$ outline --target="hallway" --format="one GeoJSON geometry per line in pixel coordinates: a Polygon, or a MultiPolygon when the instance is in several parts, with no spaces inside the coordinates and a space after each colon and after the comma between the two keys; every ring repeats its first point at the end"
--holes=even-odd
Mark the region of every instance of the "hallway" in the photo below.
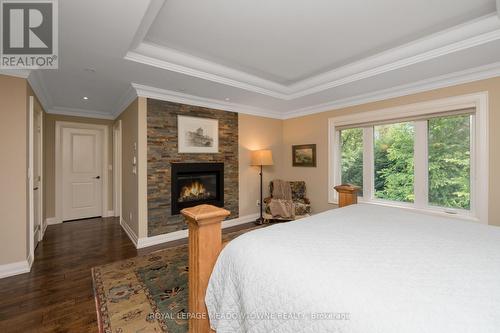
{"type": "Polygon", "coordinates": [[[30,273],[7,278],[0,280],[0,332],[97,332],[97,324],[91,274],[92,267],[132,257],[158,249],[159,247],[138,251],[121,228],[117,218],[97,218],[48,226],[44,239],[38,246],[35,253],[35,260],[30,273]]]}

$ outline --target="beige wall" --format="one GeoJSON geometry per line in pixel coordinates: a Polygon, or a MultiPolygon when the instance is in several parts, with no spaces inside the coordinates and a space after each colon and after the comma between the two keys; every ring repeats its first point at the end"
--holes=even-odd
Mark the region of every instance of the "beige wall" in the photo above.
{"type": "Polygon", "coordinates": [[[147,113],[146,98],[140,97],[131,103],[116,121],[121,121],[122,135],[122,219],[139,238],[147,237],[147,176],[146,172],[147,164],[147,113]],[[137,173],[133,174],[133,164],[134,156],[136,157],[137,165],[137,173]]]}
{"type": "Polygon", "coordinates": [[[0,265],[27,260],[27,227],[28,223],[27,212],[27,154],[27,100],[28,86],[25,79],[0,75],[0,153],[1,159],[0,186],[0,265]]]}
{"type": "Polygon", "coordinates": [[[269,191],[268,185],[270,180],[281,177],[281,171],[283,167],[282,135],[283,131],[283,121],[275,119],[254,116],[243,114],[239,114],[239,185],[239,215],[243,216],[251,214],[258,213],[259,209],[256,204],[260,197],[260,190],[259,167],[250,166],[250,156],[252,150],[267,149],[271,149],[273,153],[274,166],[267,166],[263,168],[263,179],[264,197],[268,195],[269,191]]]}
{"type": "Polygon", "coordinates": [[[417,94],[341,109],[293,119],[285,120],[283,124],[283,145],[284,161],[283,176],[288,179],[301,179],[307,181],[308,195],[311,200],[315,213],[335,207],[328,203],[328,118],[348,114],[392,107],[460,95],[484,91],[489,91],[489,111],[490,154],[489,224],[500,225],[500,176],[497,171],[500,170],[500,121],[500,77],[417,94]],[[308,144],[310,143],[317,144],[317,168],[304,168],[292,167],[291,154],[291,144],[308,144]]]}

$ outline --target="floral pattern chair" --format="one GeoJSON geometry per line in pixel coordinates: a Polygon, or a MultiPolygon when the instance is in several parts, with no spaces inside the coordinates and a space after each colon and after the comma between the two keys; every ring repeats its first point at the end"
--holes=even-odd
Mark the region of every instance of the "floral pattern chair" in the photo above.
{"type": "MultiPolygon", "coordinates": [[[[295,208],[295,219],[299,219],[311,215],[311,205],[310,201],[306,196],[306,185],[304,181],[290,181],[291,190],[292,194],[292,200],[294,204],[295,208]]],[[[269,204],[272,198],[273,188],[273,181],[271,181],[269,187],[270,185],[270,190],[271,196],[264,199],[264,211],[263,215],[265,222],[269,222],[269,220],[282,220],[286,221],[291,219],[277,218],[273,217],[269,208],[269,204]]]]}

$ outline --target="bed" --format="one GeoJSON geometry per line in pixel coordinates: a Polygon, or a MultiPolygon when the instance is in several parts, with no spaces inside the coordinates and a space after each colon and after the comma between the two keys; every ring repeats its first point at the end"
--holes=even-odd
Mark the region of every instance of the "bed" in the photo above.
{"type": "Polygon", "coordinates": [[[217,257],[204,297],[210,320],[210,327],[219,333],[230,332],[381,332],[385,333],[418,332],[500,332],[500,228],[447,218],[421,214],[401,209],[362,204],[329,211],[297,221],[248,232],[231,241],[217,257]]]}

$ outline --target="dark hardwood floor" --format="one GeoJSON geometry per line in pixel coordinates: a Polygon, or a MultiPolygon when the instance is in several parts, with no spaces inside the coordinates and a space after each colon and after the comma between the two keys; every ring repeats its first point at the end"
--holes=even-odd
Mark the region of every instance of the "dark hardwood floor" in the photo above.
{"type": "MultiPolygon", "coordinates": [[[[145,254],[160,249],[184,244],[187,240],[181,240],[141,250],[137,250],[121,228],[117,218],[100,218],[65,223],[48,227],[44,239],[37,247],[31,272],[0,280],[0,332],[97,332],[97,323],[91,275],[92,267],[145,254]]],[[[253,224],[247,224],[224,230],[229,232],[247,228],[253,224]]]]}

